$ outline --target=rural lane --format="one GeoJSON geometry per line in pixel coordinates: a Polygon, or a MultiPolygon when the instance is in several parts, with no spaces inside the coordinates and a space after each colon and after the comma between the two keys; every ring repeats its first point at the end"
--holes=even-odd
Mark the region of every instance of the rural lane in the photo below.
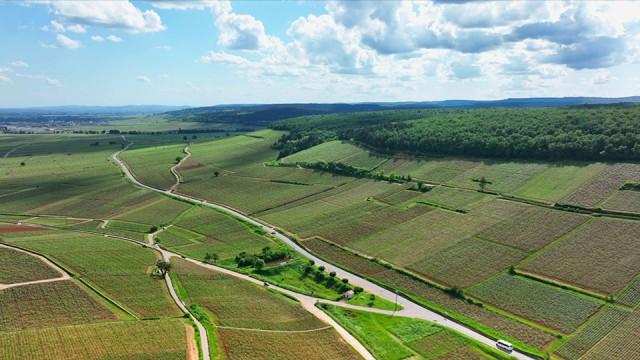
{"type": "MultiPolygon", "coordinates": [[[[396,302],[404,308],[395,312],[396,315],[430,321],[458,332],[490,347],[495,347],[495,340],[490,338],[467,327],[451,320],[416,303],[370,281],[327,262],[310,253],[291,239],[274,228],[250,217],[234,209],[204,200],[147,185],[138,180],[125,162],[119,158],[119,154],[129,148],[131,143],[123,149],[113,154],[111,159],[119,165],[129,180],[140,187],[157,192],[195,204],[202,205],[222,211],[262,229],[287,244],[306,257],[313,260],[317,265],[324,266],[328,272],[335,271],[339,277],[348,279],[351,284],[362,287],[368,292],[388,300],[396,302]]],[[[532,360],[535,359],[519,351],[515,351],[509,355],[522,360],[532,360]]],[[[324,314],[318,307],[312,306],[318,312],[324,314]]],[[[340,325],[336,328],[346,332],[340,325]]],[[[312,298],[314,304],[317,299],[312,298]]],[[[340,303],[340,307],[346,305],[340,303]]],[[[248,278],[259,281],[244,275],[248,278]]],[[[189,260],[197,263],[195,260],[189,260]]]]}

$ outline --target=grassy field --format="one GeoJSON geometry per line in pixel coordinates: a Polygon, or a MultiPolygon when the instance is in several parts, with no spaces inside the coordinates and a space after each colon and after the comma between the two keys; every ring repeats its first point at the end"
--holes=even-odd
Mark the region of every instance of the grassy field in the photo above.
{"type": "Polygon", "coordinates": [[[169,189],[176,181],[174,176],[169,169],[177,163],[177,159],[186,156],[183,152],[184,144],[160,146],[156,147],[150,147],[139,149],[135,149],[135,142],[134,147],[122,153],[121,157],[133,171],[137,178],[142,182],[161,189],[169,189]]]}
{"type": "Polygon", "coordinates": [[[398,360],[410,358],[431,359],[507,359],[508,356],[488,347],[476,343],[466,337],[427,321],[363,312],[327,305],[320,306],[359,339],[377,359],[386,360],[398,360]]]}
{"type": "MultiPolygon", "coordinates": [[[[214,324],[210,329],[220,338],[222,351],[231,359],[243,359],[247,358],[266,359],[276,358],[283,359],[297,359],[303,354],[313,359],[357,359],[358,357],[337,335],[332,329],[325,329],[326,325],[302,308],[297,302],[259,286],[219,273],[203,268],[183,260],[174,258],[172,262],[174,269],[172,275],[177,281],[179,292],[188,305],[203,308],[209,323],[214,324]],[[254,330],[275,330],[283,332],[258,332],[254,330]],[[240,328],[241,330],[228,329],[224,327],[240,328]],[[308,333],[299,331],[312,330],[308,333]],[[317,335],[315,330],[320,331],[317,335]]],[[[213,335],[210,342],[216,342],[213,335]]]]}
{"type": "Polygon", "coordinates": [[[94,295],[90,294],[70,280],[19,286],[6,289],[0,291],[0,335],[4,331],[12,331],[31,328],[50,327],[118,319],[117,315],[95,299],[94,295]]]}
{"type": "Polygon", "coordinates": [[[0,247],[0,263],[3,264],[0,270],[0,284],[10,284],[38,280],[61,277],[60,273],[39,259],[26,253],[6,248],[0,247]]]}
{"type": "Polygon", "coordinates": [[[607,306],[597,313],[590,322],[568,341],[555,351],[555,353],[565,359],[570,360],[579,359],[590,349],[604,338],[613,329],[622,321],[629,316],[628,312],[612,307],[607,306]]]}
{"type": "Polygon", "coordinates": [[[540,253],[522,267],[526,271],[541,275],[605,294],[614,294],[624,288],[640,271],[640,250],[637,246],[637,239],[640,234],[640,222],[602,218],[593,220],[553,246],[540,253]]]}
{"type": "Polygon", "coordinates": [[[22,237],[18,236],[9,237],[3,236],[4,241],[45,254],[59,262],[93,284],[107,295],[140,317],[155,317],[178,316],[181,314],[170,297],[165,284],[161,279],[151,276],[151,272],[156,261],[156,254],[151,250],[120,240],[111,239],[100,236],[62,231],[48,231],[42,234],[22,237]]]}
{"type": "Polygon", "coordinates": [[[515,191],[515,195],[535,199],[545,200],[555,202],[570,194],[599,173],[606,169],[606,165],[597,163],[589,164],[563,164],[556,166],[550,166],[545,170],[530,178],[526,183],[515,191]]]}
{"type": "Polygon", "coordinates": [[[473,289],[471,293],[475,297],[485,302],[550,328],[566,333],[572,333],[600,308],[601,304],[585,296],[579,295],[531,280],[517,276],[502,274],[473,289]]]}
{"type": "Polygon", "coordinates": [[[8,360],[36,359],[67,360],[101,359],[110,360],[136,359],[147,360],[180,360],[186,358],[186,336],[185,325],[181,319],[167,319],[166,320],[109,322],[101,323],[6,332],[0,332],[0,358],[8,360]]]}

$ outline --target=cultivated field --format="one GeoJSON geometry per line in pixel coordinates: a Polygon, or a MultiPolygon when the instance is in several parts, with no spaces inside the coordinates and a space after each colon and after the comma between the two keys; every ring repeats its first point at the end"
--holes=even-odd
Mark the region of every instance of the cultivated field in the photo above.
{"type": "Polygon", "coordinates": [[[627,182],[640,180],[640,164],[629,164],[623,163],[610,165],[597,175],[593,177],[574,192],[560,200],[560,202],[574,204],[587,207],[595,207],[601,205],[602,202],[613,194],[627,182]]]}
{"type": "Polygon", "coordinates": [[[604,209],[636,213],[640,213],[640,191],[615,191],[612,196],[605,201],[602,205],[604,209]]]}
{"type": "Polygon", "coordinates": [[[604,338],[613,329],[622,321],[629,316],[628,312],[612,307],[607,306],[597,313],[591,321],[567,342],[560,347],[555,353],[565,359],[570,360],[579,359],[590,349],[604,338]]]}
{"type": "Polygon", "coordinates": [[[605,360],[624,359],[635,360],[640,359],[640,343],[637,336],[640,331],[640,311],[636,310],[618,324],[606,337],[587,352],[581,359],[588,360],[605,360]]]}
{"type": "MultiPolygon", "coordinates": [[[[278,358],[287,359],[300,358],[301,354],[312,359],[357,359],[355,352],[338,337],[335,331],[306,311],[295,301],[256,285],[219,273],[206,269],[180,259],[173,258],[172,263],[179,290],[188,305],[202,308],[212,324],[208,331],[214,331],[222,343],[221,348],[230,359],[243,359],[247,358],[266,359],[278,358]]],[[[210,338],[210,343],[216,340],[210,338]]]]}
{"type": "Polygon", "coordinates": [[[6,289],[0,291],[0,335],[4,331],[11,331],[32,328],[59,326],[117,319],[117,315],[95,299],[95,295],[89,293],[77,285],[71,279],[52,282],[19,286],[6,289]]]}
{"type": "Polygon", "coordinates": [[[8,284],[26,282],[30,281],[61,277],[61,274],[56,270],[52,268],[38,258],[22,252],[2,247],[0,247],[0,263],[2,266],[0,269],[0,284],[8,284]]]}
{"type": "Polygon", "coordinates": [[[603,218],[593,220],[580,228],[558,243],[536,256],[521,268],[526,271],[554,279],[587,289],[605,294],[614,294],[624,288],[640,271],[640,249],[637,245],[637,240],[640,233],[640,222],[603,218]]]}
{"type": "Polygon", "coordinates": [[[59,262],[93,284],[108,296],[140,317],[157,317],[176,316],[180,313],[168,294],[164,281],[151,275],[152,270],[156,260],[155,252],[122,240],[110,239],[101,236],[53,230],[36,236],[16,237],[8,238],[4,237],[4,241],[45,254],[59,262]]]}
{"type": "Polygon", "coordinates": [[[0,332],[0,358],[8,360],[37,359],[67,360],[104,359],[178,360],[186,359],[186,336],[185,325],[181,319],[168,319],[166,320],[109,322],[82,325],[54,327],[7,332],[0,332]]]}
{"type": "Polygon", "coordinates": [[[176,181],[174,176],[169,169],[177,163],[177,158],[182,158],[186,155],[183,152],[184,144],[174,145],[169,145],[136,149],[135,144],[132,148],[122,153],[121,157],[129,166],[133,171],[137,178],[142,182],[158,188],[167,189],[171,187],[176,181]]]}
{"type": "Polygon", "coordinates": [[[304,241],[303,244],[319,255],[345,268],[355,272],[375,279],[387,285],[418,298],[443,310],[450,314],[458,314],[457,318],[490,327],[497,330],[501,333],[498,337],[507,337],[535,347],[541,348],[553,341],[554,336],[497,314],[485,308],[473,305],[445,294],[444,292],[411,277],[389,269],[379,264],[355,255],[317,239],[304,241]]]}
{"type": "Polygon", "coordinates": [[[479,233],[479,237],[519,248],[528,251],[536,251],[590,219],[589,217],[569,212],[557,211],[536,207],[529,207],[524,211],[493,226],[479,233]]]}
{"type": "Polygon", "coordinates": [[[558,288],[521,277],[502,274],[473,289],[471,293],[476,298],[509,312],[564,333],[572,333],[583,323],[600,308],[601,304],[585,296],[575,294],[558,288]]]}
{"type": "Polygon", "coordinates": [[[354,360],[362,358],[341,339],[333,329],[329,328],[311,332],[303,333],[279,332],[262,332],[228,329],[218,329],[220,339],[223,344],[226,357],[230,360],[242,360],[246,359],[267,360],[275,359],[290,360],[304,359],[313,360],[354,360]]]}

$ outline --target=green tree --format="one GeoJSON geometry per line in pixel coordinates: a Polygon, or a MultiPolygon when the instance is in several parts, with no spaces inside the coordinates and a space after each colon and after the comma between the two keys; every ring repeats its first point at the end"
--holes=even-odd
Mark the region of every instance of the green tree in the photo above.
{"type": "Polygon", "coordinates": [[[156,267],[162,276],[165,277],[168,272],[169,272],[171,268],[171,264],[168,262],[164,260],[161,259],[156,262],[156,267]]]}

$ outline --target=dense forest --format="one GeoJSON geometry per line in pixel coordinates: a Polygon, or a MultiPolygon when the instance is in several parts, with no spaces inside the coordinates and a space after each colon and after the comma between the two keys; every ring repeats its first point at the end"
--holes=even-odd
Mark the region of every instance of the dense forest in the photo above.
{"type": "Polygon", "coordinates": [[[272,124],[273,128],[292,131],[292,138],[297,133],[309,133],[320,130],[334,134],[337,138],[355,141],[374,148],[382,152],[402,152],[416,154],[458,155],[484,157],[558,160],[564,159],[581,160],[640,160],[640,105],[620,104],[616,105],[590,105],[556,108],[515,108],[411,110],[368,113],[309,116],[279,121],[272,124]]]}

